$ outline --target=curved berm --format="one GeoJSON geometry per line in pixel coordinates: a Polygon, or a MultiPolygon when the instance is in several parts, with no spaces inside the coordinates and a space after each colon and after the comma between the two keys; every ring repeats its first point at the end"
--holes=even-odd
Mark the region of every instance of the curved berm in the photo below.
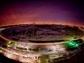
{"type": "Polygon", "coordinates": [[[23,63],[55,63],[55,62],[69,58],[76,54],[80,51],[81,45],[83,45],[84,41],[84,27],[78,26],[61,25],[57,25],[53,24],[54,25],[40,24],[19,24],[21,25],[16,25],[6,26],[0,27],[0,50],[1,54],[2,54],[7,57],[14,60],[19,61],[23,63]]]}

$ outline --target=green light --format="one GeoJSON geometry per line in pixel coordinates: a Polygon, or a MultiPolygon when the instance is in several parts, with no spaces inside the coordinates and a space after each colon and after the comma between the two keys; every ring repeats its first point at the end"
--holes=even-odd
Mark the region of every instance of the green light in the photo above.
{"type": "Polygon", "coordinates": [[[15,46],[18,44],[14,43],[12,44],[15,46]]]}
{"type": "Polygon", "coordinates": [[[11,43],[12,45],[12,43],[13,42],[9,41],[6,43],[7,47],[12,47],[11,43]]]}
{"type": "Polygon", "coordinates": [[[7,44],[11,44],[13,42],[9,41],[8,40],[7,44]]]}
{"type": "Polygon", "coordinates": [[[64,44],[69,48],[75,48],[79,47],[79,44],[74,41],[70,41],[72,42],[68,42],[64,44]]]}

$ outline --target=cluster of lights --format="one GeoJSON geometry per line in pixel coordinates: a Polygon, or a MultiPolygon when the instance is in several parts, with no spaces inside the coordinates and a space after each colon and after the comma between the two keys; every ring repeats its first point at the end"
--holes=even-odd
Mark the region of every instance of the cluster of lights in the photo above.
{"type": "Polygon", "coordinates": [[[14,43],[10,41],[9,40],[6,44],[8,48],[9,47],[16,46],[17,44],[18,43],[14,43]]]}
{"type": "MultiPolygon", "coordinates": [[[[73,40],[70,42],[65,43],[65,46],[68,48],[78,48],[79,47],[79,43],[77,43],[77,42],[73,40]]],[[[7,42],[6,43],[7,47],[17,46],[17,43],[16,43],[9,41],[7,42]]]]}
{"type": "Polygon", "coordinates": [[[72,40],[73,41],[65,43],[65,46],[69,48],[78,48],[79,47],[79,43],[76,42],[72,40]]]}

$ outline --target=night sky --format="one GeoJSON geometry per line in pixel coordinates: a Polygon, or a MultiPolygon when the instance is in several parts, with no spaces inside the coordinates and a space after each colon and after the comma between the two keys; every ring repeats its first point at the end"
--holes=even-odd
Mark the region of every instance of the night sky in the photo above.
{"type": "Polygon", "coordinates": [[[5,0],[2,2],[0,2],[0,26],[2,25],[17,24],[32,24],[30,23],[42,24],[49,23],[47,24],[51,23],[50,24],[54,23],[55,25],[55,23],[58,24],[70,24],[79,25],[83,25],[84,27],[84,3],[80,0],[78,1],[74,0],[70,0],[66,1],[68,0],[64,0],[60,1],[62,0],[56,1],[58,0],[54,0],[48,1],[50,0],[44,0],[40,1],[40,0],[39,1],[25,0],[14,0],[10,1],[12,0],[7,1],[9,0],[5,1],[5,0]]]}

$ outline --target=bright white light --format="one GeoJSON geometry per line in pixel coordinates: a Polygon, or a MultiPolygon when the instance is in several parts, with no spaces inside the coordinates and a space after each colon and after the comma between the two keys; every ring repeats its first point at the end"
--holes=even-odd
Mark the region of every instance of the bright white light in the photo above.
{"type": "Polygon", "coordinates": [[[9,53],[8,54],[7,52],[6,57],[11,58],[13,58],[13,54],[9,53]]]}

